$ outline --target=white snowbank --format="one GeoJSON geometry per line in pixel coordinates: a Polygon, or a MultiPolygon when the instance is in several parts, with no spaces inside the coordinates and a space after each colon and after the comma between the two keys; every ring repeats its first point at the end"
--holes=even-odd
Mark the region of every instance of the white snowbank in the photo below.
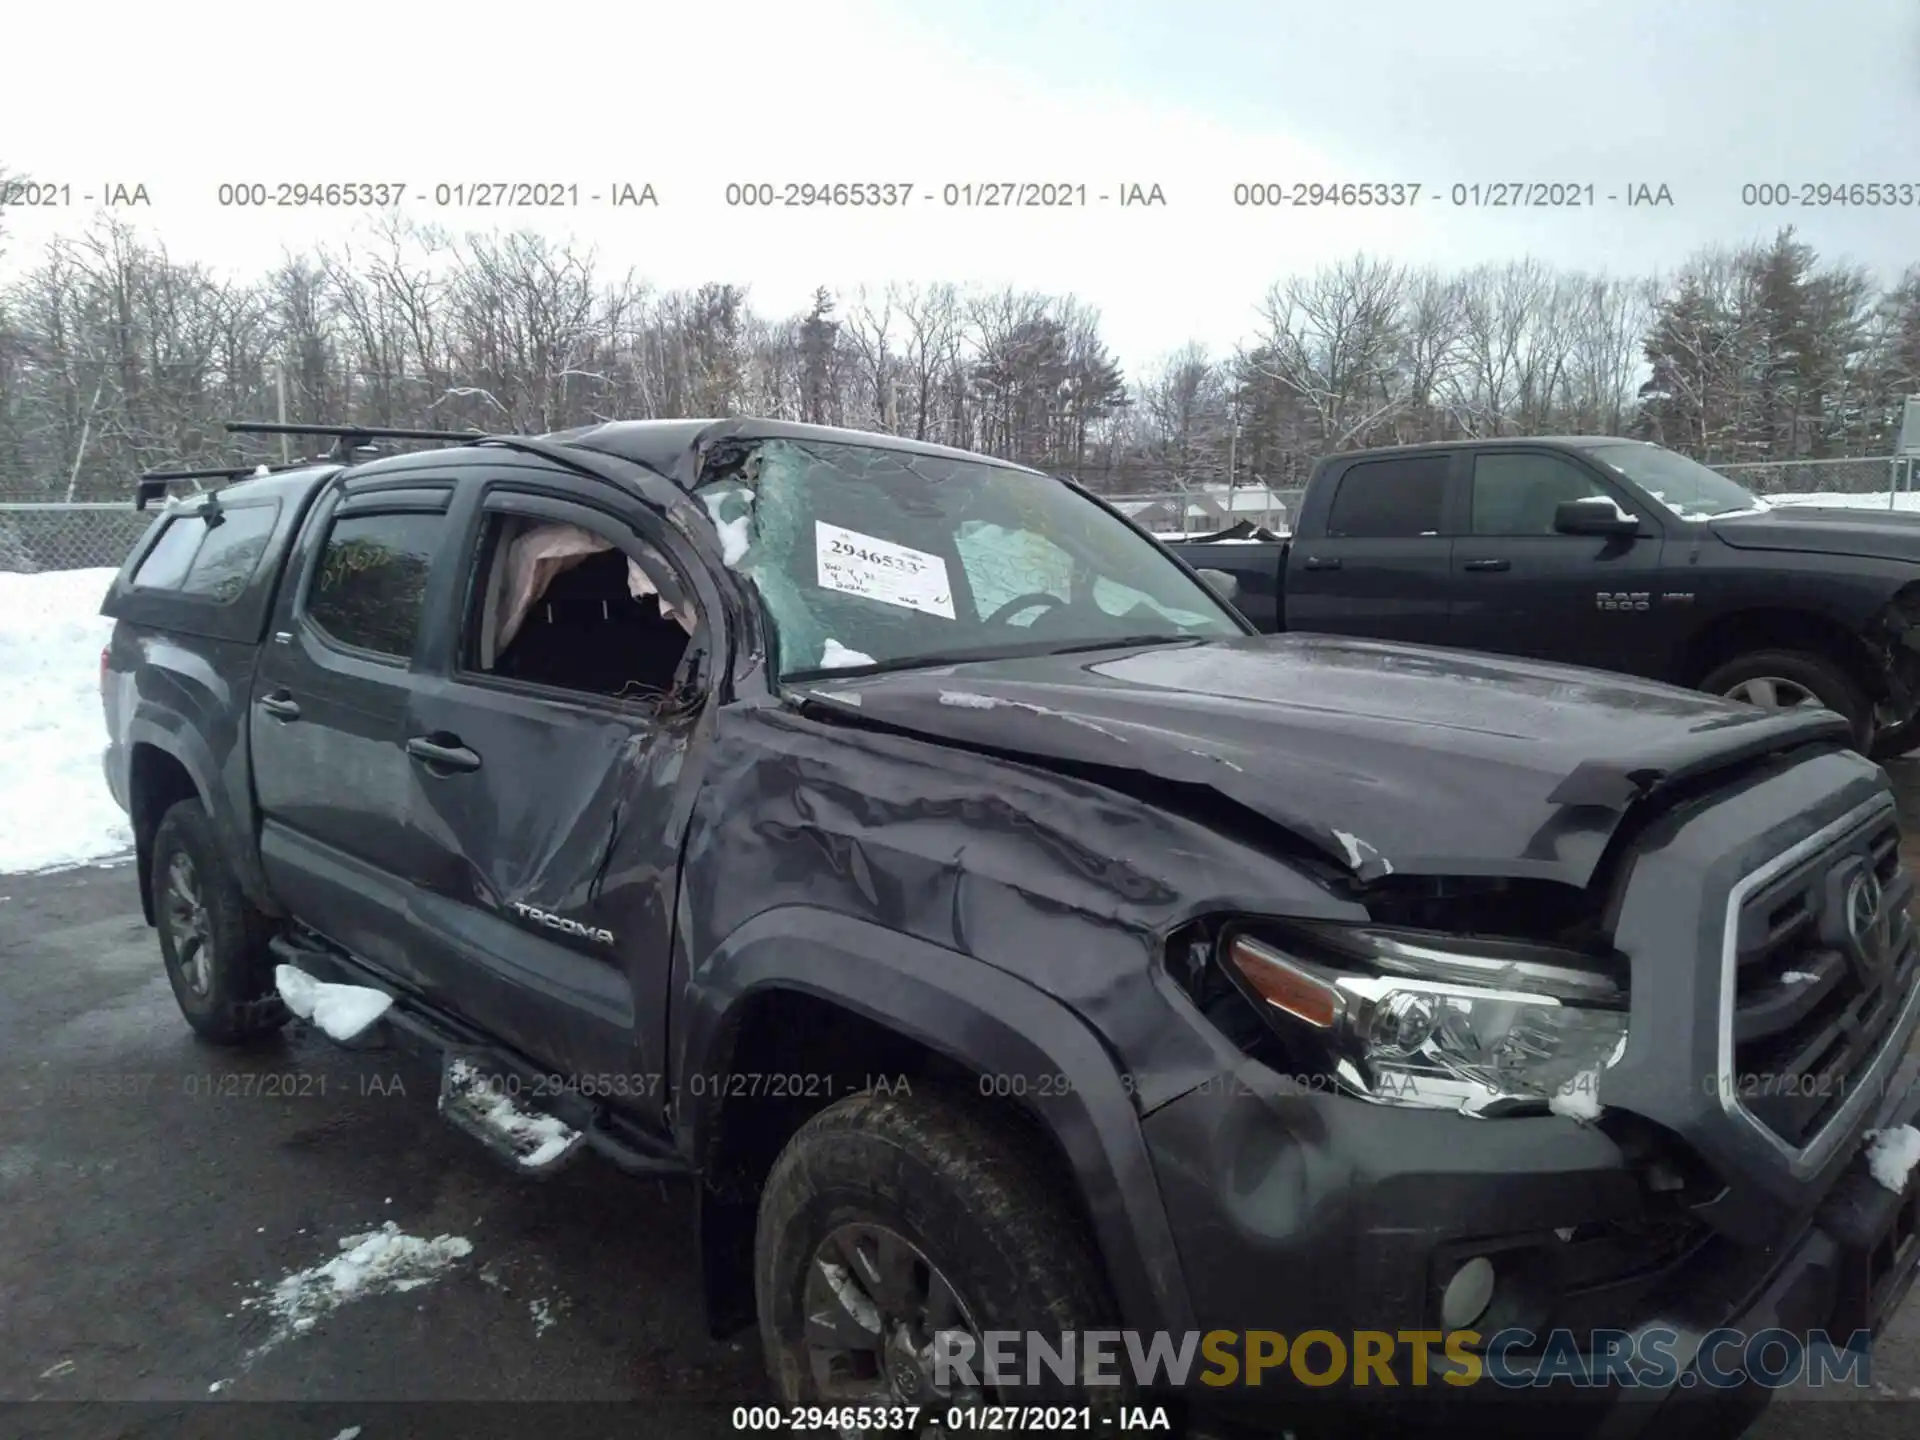
{"type": "Polygon", "coordinates": [[[1856,494],[1814,492],[1793,492],[1762,497],[1771,505],[1807,505],[1839,508],[1920,511],[1920,491],[1908,492],[1880,491],[1856,494]],[[1894,504],[1889,504],[1890,494],[1894,504]]]}
{"type": "Polygon", "coordinates": [[[1902,1193],[1916,1165],[1920,1165],[1920,1131],[1910,1124],[1893,1130],[1872,1132],[1867,1154],[1870,1173],[1878,1183],[1897,1194],[1902,1193]]]}
{"type": "Polygon", "coordinates": [[[310,1020],[336,1041],[344,1042],[354,1038],[385,1014],[392,1004],[392,997],[373,988],[321,982],[291,966],[279,965],[275,972],[276,986],[281,997],[295,1015],[310,1020]]]}
{"type": "Polygon", "coordinates": [[[530,1167],[546,1164],[564,1151],[578,1132],[555,1117],[527,1112],[519,1108],[507,1094],[487,1086],[482,1073],[466,1061],[455,1061],[450,1079],[454,1088],[462,1093],[483,1116],[488,1126],[520,1142],[533,1142],[534,1147],[529,1153],[518,1155],[518,1163],[530,1167]]]}
{"type": "Polygon", "coordinates": [[[112,799],[101,763],[107,736],[99,685],[99,658],[114,622],[96,613],[116,572],[110,568],[30,574],[0,573],[0,873],[32,871],[79,864],[130,851],[133,841],[127,818],[112,799]]]}
{"type": "Polygon", "coordinates": [[[318,1319],[347,1303],[372,1295],[411,1290],[430,1283],[449,1267],[472,1252],[470,1240],[445,1234],[429,1240],[402,1234],[394,1222],[388,1222],[379,1229],[349,1236],[338,1242],[340,1254],[318,1266],[286,1276],[264,1295],[242,1300],[242,1308],[263,1308],[277,1321],[273,1335],[254,1352],[256,1356],[295,1334],[309,1331],[318,1319]]]}

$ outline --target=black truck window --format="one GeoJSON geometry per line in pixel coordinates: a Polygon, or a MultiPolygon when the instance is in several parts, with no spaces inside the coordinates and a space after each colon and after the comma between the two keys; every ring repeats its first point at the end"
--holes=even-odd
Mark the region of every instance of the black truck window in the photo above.
{"type": "Polygon", "coordinates": [[[1386,459],[1355,464],[1344,472],[1331,505],[1327,525],[1327,535],[1348,538],[1408,538],[1441,533],[1449,459],[1443,455],[1386,459]]]}
{"type": "Polygon", "coordinates": [[[1605,491],[1578,467],[1558,455],[1535,453],[1483,454],[1475,458],[1472,484],[1471,532],[1480,536],[1544,536],[1554,534],[1554,512],[1561,502],[1606,495],[1605,491]]]}
{"type": "Polygon", "coordinates": [[[220,523],[205,530],[205,535],[179,588],[185,593],[208,596],[221,601],[233,600],[247,585],[264,554],[279,513],[278,502],[224,508],[220,523]]]}
{"type": "Polygon", "coordinates": [[[447,523],[444,514],[411,512],[348,516],[334,521],[316,565],[306,601],[306,617],[337,643],[404,659],[411,656],[432,560],[447,523]]]}
{"type": "Polygon", "coordinates": [[[206,532],[205,523],[198,514],[176,516],[167,520],[155,543],[141,562],[130,583],[139,588],[175,590],[179,588],[192,563],[206,532]]]}

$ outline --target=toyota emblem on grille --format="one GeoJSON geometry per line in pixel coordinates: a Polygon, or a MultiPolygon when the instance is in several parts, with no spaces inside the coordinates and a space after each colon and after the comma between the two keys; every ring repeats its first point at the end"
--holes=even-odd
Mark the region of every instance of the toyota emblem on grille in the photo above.
{"type": "Polygon", "coordinates": [[[1845,892],[1845,917],[1847,932],[1859,964],[1868,972],[1876,971],[1886,960],[1886,935],[1879,923],[1883,900],[1882,886],[1871,869],[1863,869],[1854,875],[1845,892]]]}

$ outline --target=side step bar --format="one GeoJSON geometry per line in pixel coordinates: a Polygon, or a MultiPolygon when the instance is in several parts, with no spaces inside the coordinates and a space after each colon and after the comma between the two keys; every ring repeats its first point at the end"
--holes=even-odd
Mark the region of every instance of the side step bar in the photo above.
{"type": "MultiPolygon", "coordinates": [[[[687,1178],[694,1173],[682,1156],[607,1108],[551,1083],[557,1076],[452,1019],[430,1011],[394,989],[348,955],[321,942],[283,934],[269,944],[275,959],[325,982],[371,987],[393,996],[394,1003],[369,1032],[436,1065],[441,1070],[440,1111],[443,1118],[477,1140],[519,1174],[534,1177],[550,1175],[588,1148],[626,1173],[653,1178],[687,1178]],[[520,1097],[542,1094],[538,1107],[520,1097]]],[[[349,1048],[368,1048],[367,1037],[356,1037],[349,1048]]]]}

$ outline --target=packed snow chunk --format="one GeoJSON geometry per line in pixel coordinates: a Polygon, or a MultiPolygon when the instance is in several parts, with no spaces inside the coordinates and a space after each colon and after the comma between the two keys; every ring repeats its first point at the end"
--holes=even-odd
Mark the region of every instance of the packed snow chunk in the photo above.
{"type": "Polygon", "coordinates": [[[1811,983],[1818,980],[1819,976],[1815,973],[1799,971],[1787,971],[1780,976],[1782,984],[1800,984],[1811,983]]]}
{"type": "Polygon", "coordinates": [[[1369,857],[1378,863],[1382,875],[1391,874],[1393,869],[1391,862],[1369,843],[1347,832],[1336,830],[1332,833],[1342,846],[1349,865],[1356,870],[1360,869],[1369,857]]]}
{"type": "Polygon", "coordinates": [[[295,1015],[313,1022],[335,1041],[344,1042],[355,1038],[386,1013],[392,1003],[392,997],[373,988],[322,982],[291,966],[282,964],[275,969],[276,986],[283,1000],[295,1015]]]}
{"type": "Polygon", "coordinates": [[[1920,1162],[1920,1130],[1910,1124],[1895,1129],[1871,1132],[1867,1155],[1870,1173],[1877,1182],[1897,1195],[1903,1193],[1913,1171],[1920,1162]]]}
{"type": "Polygon", "coordinates": [[[751,544],[752,518],[751,508],[753,497],[752,492],[739,488],[702,491],[702,497],[721,540],[723,563],[729,568],[735,568],[745,556],[751,544]],[[724,519],[722,513],[728,502],[737,496],[745,508],[731,519],[724,519]]]}
{"type": "Polygon", "coordinates": [[[538,1167],[556,1159],[579,1133],[556,1117],[528,1112],[517,1106],[509,1095],[488,1086],[482,1073],[467,1061],[456,1061],[451,1068],[451,1086],[459,1092],[466,1105],[478,1113],[489,1128],[530,1149],[517,1155],[518,1163],[528,1167],[538,1167]]]}
{"type": "Polygon", "coordinates": [[[97,612],[117,572],[97,568],[29,574],[0,573],[0,873],[36,871],[83,864],[132,850],[133,839],[127,818],[112,798],[101,763],[108,736],[100,682],[100,656],[114,623],[97,612]]]}
{"type": "Polygon", "coordinates": [[[1604,1111],[1597,1098],[1598,1072],[1589,1072],[1578,1077],[1557,1091],[1548,1101],[1551,1113],[1583,1121],[1597,1120],[1604,1111]]]}
{"type": "Polygon", "coordinates": [[[379,1229],[349,1236],[337,1242],[341,1253],[321,1265],[290,1274],[262,1296],[241,1301],[244,1308],[264,1308],[277,1322],[275,1333],[255,1354],[312,1328],[314,1322],[349,1302],[375,1295],[412,1289],[430,1282],[473,1251],[471,1243],[462,1237],[442,1235],[430,1240],[402,1234],[395,1223],[389,1221],[379,1229]]]}
{"type": "Polygon", "coordinates": [[[836,639],[830,637],[825,640],[820,664],[822,668],[840,668],[874,664],[873,657],[843,645],[836,639]]]}
{"type": "Polygon", "coordinates": [[[995,698],[970,692],[948,691],[943,690],[938,695],[939,704],[952,707],[979,709],[994,709],[1002,703],[995,698]]]}

